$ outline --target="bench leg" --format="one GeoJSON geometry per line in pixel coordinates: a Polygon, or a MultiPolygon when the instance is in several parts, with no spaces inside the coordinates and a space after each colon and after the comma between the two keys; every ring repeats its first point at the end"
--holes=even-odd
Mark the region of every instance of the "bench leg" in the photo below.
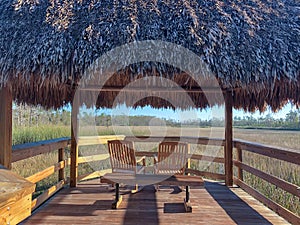
{"type": "Polygon", "coordinates": [[[190,190],[189,186],[186,186],[186,198],[184,200],[185,211],[188,212],[192,212],[192,207],[190,203],[190,197],[189,188],[190,190]]]}
{"type": "Polygon", "coordinates": [[[190,190],[189,186],[186,186],[186,201],[189,202],[189,197],[190,199],[189,192],[189,188],[190,190]]]}
{"type": "Polygon", "coordinates": [[[117,209],[121,203],[122,201],[122,197],[119,193],[119,183],[116,183],[115,188],[115,200],[112,204],[112,209],[117,209]]]}

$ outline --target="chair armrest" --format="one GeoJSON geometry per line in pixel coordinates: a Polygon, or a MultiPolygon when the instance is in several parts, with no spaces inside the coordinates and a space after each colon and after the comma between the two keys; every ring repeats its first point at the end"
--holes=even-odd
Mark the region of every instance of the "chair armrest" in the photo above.
{"type": "Polygon", "coordinates": [[[142,165],[141,168],[136,172],[139,173],[143,172],[145,174],[146,160],[146,156],[142,156],[139,160],[136,160],[136,162],[137,164],[142,162],[142,165]]]}
{"type": "Polygon", "coordinates": [[[142,162],[142,165],[145,166],[146,166],[146,156],[143,156],[138,160],[135,162],[138,163],[142,162]]]}

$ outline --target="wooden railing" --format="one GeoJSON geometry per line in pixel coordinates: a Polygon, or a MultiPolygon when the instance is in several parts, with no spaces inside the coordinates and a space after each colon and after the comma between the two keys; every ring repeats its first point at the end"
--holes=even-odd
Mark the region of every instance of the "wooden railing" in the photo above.
{"type": "MultiPolygon", "coordinates": [[[[294,224],[300,224],[299,216],[268,198],[243,181],[243,171],[247,171],[247,172],[265,180],[265,181],[278,187],[290,193],[294,196],[300,197],[300,187],[289,182],[250,166],[243,162],[243,151],[247,151],[266,156],[274,159],[278,159],[283,161],[300,165],[300,153],[290,151],[291,150],[267,146],[255,143],[252,143],[240,140],[234,140],[233,144],[236,149],[236,159],[232,161],[237,170],[237,177],[234,177],[234,183],[259,200],[283,217],[294,224]]],[[[225,143],[225,139],[211,139],[204,137],[164,137],[163,141],[179,141],[186,142],[190,144],[194,144],[210,146],[219,146],[224,147],[225,143]]],[[[214,172],[200,171],[196,169],[188,169],[187,172],[193,174],[202,176],[213,179],[221,180],[225,180],[225,174],[216,173],[214,172]]],[[[153,136],[149,137],[141,136],[127,136],[124,140],[132,141],[136,143],[150,142],[157,143],[162,141],[162,137],[157,137],[153,136]]],[[[225,161],[224,157],[218,157],[196,154],[192,154],[190,159],[224,164],[225,161]]],[[[83,158],[79,162],[90,162],[96,160],[108,159],[109,155],[107,154],[103,154],[100,156],[91,156],[83,158]]],[[[142,157],[140,156],[153,157],[155,152],[145,151],[137,151],[135,156],[142,157]]],[[[98,175],[102,172],[100,171],[89,176],[83,176],[86,178],[91,178],[98,175]]],[[[90,144],[100,144],[100,142],[95,141],[90,144]]],[[[89,145],[89,143],[85,141],[85,145],[89,145]]],[[[78,178],[84,178],[82,176],[78,178]]]]}
{"type": "Polygon", "coordinates": [[[47,178],[53,174],[58,171],[58,182],[54,185],[46,190],[32,201],[31,209],[34,210],[59,190],[66,184],[66,180],[64,174],[65,174],[64,170],[67,165],[70,164],[70,160],[64,159],[64,152],[65,148],[69,146],[70,142],[70,138],[60,138],[38,142],[22,144],[13,146],[12,157],[12,162],[16,162],[25,159],[39,155],[55,151],[58,151],[58,162],[51,166],[41,171],[26,178],[29,182],[36,183],[47,178]]]}
{"type": "Polygon", "coordinates": [[[233,164],[238,170],[237,177],[234,177],[234,183],[243,189],[251,195],[263,203],[293,224],[300,224],[300,217],[277,203],[268,198],[264,195],[248,184],[244,180],[244,171],[245,171],[269,183],[274,185],[279,188],[299,198],[300,197],[300,193],[299,191],[300,187],[276,176],[269,174],[251,166],[244,163],[243,158],[243,152],[249,152],[279,160],[297,165],[300,165],[300,153],[291,151],[291,150],[254,143],[244,141],[240,140],[234,140],[234,146],[236,149],[236,160],[233,160],[233,164]]]}
{"type": "MultiPolygon", "coordinates": [[[[107,144],[108,139],[109,140],[122,140],[126,137],[123,135],[108,135],[104,136],[90,136],[80,137],[78,142],[78,146],[90,146],[94,145],[107,144]]],[[[85,156],[78,157],[78,165],[82,164],[83,163],[87,163],[104,160],[109,158],[109,154],[107,153],[103,153],[105,154],[99,154],[95,155],[85,156]]],[[[94,171],[94,172],[81,175],[76,178],[79,181],[81,181],[96,178],[108,172],[111,172],[111,169],[103,169],[105,170],[94,171]]]]}
{"type": "MultiPolygon", "coordinates": [[[[243,152],[250,152],[276,159],[293,164],[300,165],[300,153],[290,151],[290,150],[253,143],[240,140],[234,140],[234,146],[236,149],[236,159],[233,160],[233,164],[237,169],[237,176],[233,178],[234,183],[259,200],[283,217],[289,221],[296,224],[300,224],[300,220],[299,216],[273,201],[268,198],[259,192],[244,181],[244,171],[260,178],[292,194],[293,196],[300,197],[300,187],[273,175],[271,175],[258,169],[246,164],[243,159],[243,152]]],[[[70,158],[64,159],[64,149],[70,145],[70,138],[61,138],[52,140],[13,146],[13,151],[12,158],[14,162],[38,155],[54,151],[58,151],[58,162],[50,167],[43,170],[27,178],[30,181],[36,183],[58,171],[58,183],[50,188],[33,200],[32,209],[36,208],[64,186],[67,182],[64,176],[64,170],[67,165],[70,165],[70,158]]],[[[80,146],[104,144],[109,140],[116,139],[122,140],[123,139],[132,141],[137,143],[150,142],[157,143],[162,141],[162,137],[146,137],[142,136],[138,137],[122,136],[104,136],[99,137],[84,137],[79,139],[78,144],[80,146]]],[[[198,138],[194,137],[164,137],[163,141],[181,141],[193,144],[224,147],[225,141],[222,139],[211,139],[202,137],[198,138]]],[[[225,180],[225,174],[197,170],[189,168],[187,172],[193,174],[219,180],[225,180]]],[[[224,157],[218,157],[196,154],[191,154],[191,159],[196,160],[224,164],[225,160],[224,157]]],[[[82,157],[78,157],[78,164],[103,160],[109,158],[108,154],[100,154],[82,157]]],[[[97,171],[87,174],[77,177],[78,180],[87,179],[98,177],[104,173],[110,171],[110,169],[97,171]]],[[[153,157],[155,152],[147,151],[137,151],[136,156],[142,156],[153,157]]]]}
{"type": "MultiPolygon", "coordinates": [[[[136,143],[142,142],[151,143],[158,143],[162,141],[162,138],[153,136],[149,137],[143,136],[124,136],[120,135],[120,136],[91,137],[85,137],[81,138],[79,142],[79,146],[106,144],[108,140],[114,139],[132,141],[136,143]]],[[[205,137],[201,138],[191,137],[164,137],[164,141],[179,141],[186,142],[190,144],[197,144],[209,146],[220,146],[224,147],[225,140],[221,139],[210,139],[205,137]]],[[[202,176],[213,179],[221,180],[225,180],[225,174],[203,171],[198,170],[189,168],[190,169],[185,170],[189,173],[202,176]]],[[[203,155],[195,154],[191,154],[189,159],[196,160],[200,160],[215,163],[219,163],[224,164],[224,157],[218,157],[203,155]]],[[[100,155],[94,155],[82,157],[78,157],[78,164],[89,162],[104,160],[109,158],[109,154],[102,154],[100,155]]],[[[109,169],[106,170],[96,171],[91,174],[80,175],[77,179],[82,180],[95,178],[111,170],[109,169]]],[[[140,157],[145,156],[149,158],[154,156],[156,152],[146,151],[137,151],[135,156],[140,157]]]]}

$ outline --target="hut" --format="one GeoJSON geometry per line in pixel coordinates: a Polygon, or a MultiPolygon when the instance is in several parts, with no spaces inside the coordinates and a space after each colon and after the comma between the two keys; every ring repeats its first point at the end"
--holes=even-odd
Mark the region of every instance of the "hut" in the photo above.
{"type": "MultiPolygon", "coordinates": [[[[269,105],[274,112],[289,102],[299,106],[300,102],[300,5],[298,0],[250,1],[225,0],[199,1],[195,0],[165,1],[144,0],[134,1],[84,0],[55,1],[43,0],[3,0],[0,4],[0,80],[1,92],[0,163],[9,168],[12,160],[11,121],[12,101],[51,108],[59,108],[69,103],[73,104],[73,117],[76,117],[78,105],[76,94],[78,90],[88,93],[78,99],[79,104],[94,105],[98,107],[112,107],[115,101],[134,107],[148,105],[158,108],[164,107],[177,108],[204,108],[223,103],[219,96],[224,96],[226,108],[225,169],[227,186],[233,186],[232,139],[232,107],[248,111],[265,110],[269,105]],[[143,78],[146,82],[139,83],[143,78]],[[183,48],[188,54],[183,53],[183,48]]],[[[71,152],[71,160],[73,164],[71,171],[71,186],[76,186],[76,159],[77,143],[73,134],[71,152]]]]}

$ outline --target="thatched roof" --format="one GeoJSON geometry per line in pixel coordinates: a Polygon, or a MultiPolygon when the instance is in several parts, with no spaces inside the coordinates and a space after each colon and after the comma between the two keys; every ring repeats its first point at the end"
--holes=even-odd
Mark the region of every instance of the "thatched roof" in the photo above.
{"type": "MultiPolygon", "coordinates": [[[[98,0],[70,0],[66,1],[44,0],[0,0],[0,85],[12,87],[15,100],[32,104],[40,104],[46,107],[59,107],[73,100],[74,89],[82,78],[88,79],[90,75],[84,71],[105,53],[119,46],[136,41],[155,40],[171,42],[188,49],[200,57],[207,64],[223,90],[233,89],[234,106],[248,110],[263,109],[268,103],[274,110],[281,107],[288,99],[296,104],[300,104],[300,0],[252,0],[248,1],[228,0],[221,1],[217,0],[206,1],[198,0],[159,1],[155,0],[98,0]]],[[[139,77],[156,75],[174,80],[185,89],[198,89],[185,72],[164,63],[153,63],[145,62],[131,65],[119,70],[109,82],[109,86],[122,87],[139,77]]],[[[168,105],[163,96],[143,98],[137,103],[132,101],[133,92],[119,99],[129,104],[142,105],[150,104],[156,107],[163,107],[168,105]]],[[[97,105],[110,107],[118,91],[102,92],[97,105]]],[[[189,92],[196,107],[206,107],[208,103],[203,94],[189,92]]],[[[171,101],[177,101],[179,107],[188,108],[188,103],[180,93],[169,94],[171,101]]],[[[134,95],[142,95],[136,91],[134,95]]]]}

